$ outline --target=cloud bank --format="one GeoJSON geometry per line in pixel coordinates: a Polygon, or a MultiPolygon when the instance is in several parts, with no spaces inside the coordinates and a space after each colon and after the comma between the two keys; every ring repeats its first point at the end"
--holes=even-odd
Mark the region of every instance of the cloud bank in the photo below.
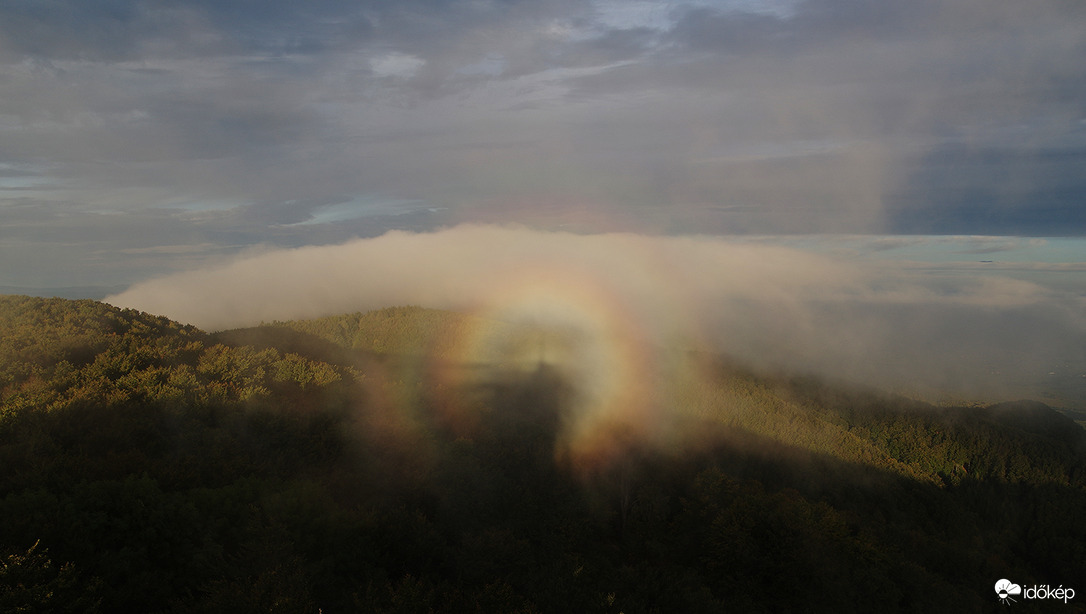
{"type": "Polygon", "coordinates": [[[1086,373],[1086,306],[1082,295],[982,271],[923,269],[890,261],[860,260],[758,242],[699,236],[651,236],[628,233],[585,235],[489,225],[465,225],[429,233],[390,232],[379,237],[329,246],[267,251],[212,268],[191,271],[140,283],[106,300],[114,305],[141,309],[213,330],[410,304],[484,314],[488,317],[563,331],[549,343],[550,352],[590,355],[596,339],[630,343],[648,353],[678,348],[724,354],[761,368],[776,368],[849,380],[921,395],[946,394],[997,396],[1021,391],[1049,374],[1072,378],[1086,373]],[[569,339],[587,339],[584,348],[569,339]]]}

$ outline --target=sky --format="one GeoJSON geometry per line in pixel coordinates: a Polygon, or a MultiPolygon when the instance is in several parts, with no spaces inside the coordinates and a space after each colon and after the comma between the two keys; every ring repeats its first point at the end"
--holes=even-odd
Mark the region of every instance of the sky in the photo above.
{"type": "Polygon", "coordinates": [[[308,2],[7,0],[0,7],[0,285],[29,287],[126,285],[168,273],[221,263],[256,249],[327,245],[398,230],[430,231],[463,223],[523,224],[533,228],[587,233],[625,231],[659,235],[976,235],[1053,237],[1086,235],[1086,5],[1076,0],[749,0],[315,1],[308,2]]]}
{"type": "Polygon", "coordinates": [[[1026,372],[1034,383],[1052,375],[1086,402],[1086,4],[1078,0],[466,0],[351,1],[0,0],[0,290],[102,298],[214,329],[399,304],[481,309],[474,299],[542,272],[604,288],[651,337],[671,320],[748,360],[906,387],[922,379],[966,391],[1026,372]]]}

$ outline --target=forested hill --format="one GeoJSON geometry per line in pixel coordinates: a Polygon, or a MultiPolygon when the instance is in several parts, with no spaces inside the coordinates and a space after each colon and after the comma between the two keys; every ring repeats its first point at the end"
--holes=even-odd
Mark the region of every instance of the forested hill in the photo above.
{"type": "Polygon", "coordinates": [[[468,316],[418,308],[401,308],[211,334],[163,318],[97,303],[0,295],[0,612],[488,612],[993,611],[1001,607],[992,588],[1001,577],[1019,584],[1072,587],[1081,593],[1059,611],[1086,611],[1086,526],[1072,521],[1086,506],[1086,435],[1076,423],[1040,403],[1020,402],[981,408],[943,408],[799,377],[759,374],[714,357],[709,376],[676,396],[675,422],[699,437],[665,446],[621,440],[617,455],[591,473],[573,471],[554,453],[566,421],[568,381],[545,366],[517,378],[452,386],[434,384],[397,368],[397,355],[447,354],[460,328],[481,324],[468,316]]]}
{"type": "MultiPolygon", "coordinates": [[[[447,357],[453,348],[454,340],[468,328],[482,323],[481,317],[441,310],[410,306],[398,306],[367,312],[360,312],[314,319],[283,322],[276,322],[262,330],[278,327],[292,330],[318,337],[344,348],[372,352],[376,354],[407,355],[424,353],[447,357]]],[[[497,327],[496,321],[488,324],[497,327]]]]}
{"type": "MultiPolygon", "coordinates": [[[[1004,402],[984,407],[939,407],[901,397],[800,376],[752,371],[723,357],[713,357],[715,372],[711,378],[688,383],[675,412],[739,428],[791,445],[931,481],[955,483],[968,476],[1015,481],[1086,483],[1086,433],[1070,418],[1037,401],[1004,402]]],[[[502,326],[468,315],[410,305],[308,320],[290,321],[218,333],[217,340],[266,346],[273,342],[304,354],[344,361],[343,350],[352,351],[353,359],[409,356],[427,352],[448,359],[452,344],[471,326],[502,326]]]]}

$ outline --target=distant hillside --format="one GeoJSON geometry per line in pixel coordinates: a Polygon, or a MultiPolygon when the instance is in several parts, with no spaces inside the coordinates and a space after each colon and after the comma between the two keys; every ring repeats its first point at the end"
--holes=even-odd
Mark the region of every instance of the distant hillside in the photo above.
{"type": "MultiPolygon", "coordinates": [[[[1038,402],[1005,403],[990,407],[939,407],[894,395],[830,384],[815,379],[754,372],[723,357],[708,357],[716,372],[711,378],[682,383],[675,412],[695,419],[705,419],[820,453],[938,483],[955,482],[970,474],[970,467],[984,477],[1069,482],[1068,475],[1048,476],[1026,468],[1040,465],[1049,443],[1067,460],[1086,450],[1082,432],[1071,419],[1038,402]],[[1015,437],[1024,427],[1046,444],[1033,447],[1016,442],[1015,437]],[[977,449],[1001,459],[995,463],[971,456],[977,449]]],[[[503,323],[483,321],[478,317],[441,310],[407,306],[307,320],[282,322],[217,334],[217,338],[259,345],[274,337],[281,346],[298,352],[303,338],[313,354],[333,362],[347,360],[341,350],[353,350],[353,358],[429,354],[449,359],[455,344],[473,326],[507,326],[503,323]],[[330,343],[314,349],[318,339],[330,343]]]]}
{"type": "Polygon", "coordinates": [[[345,348],[389,355],[401,355],[426,354],[444,358],[450,356],[458,339],[464,335],[465,331],[475,326],[500,326],[499,322],[484,322],[481,317],[448,311],[411,306],[400,306],[365,312],[298,321],[274,322],[271,326],[278,326],[309,334],[326,340],[345,348]]]}
{"type": "MultiPolygon", "coordinates": [[[[979,611],[1001,607],[992,588],[996,580],[1070,587],[1086,596],[1086,526],[1072,521],[1086,506],[1086,432],[1072,420],[1040,403],[1025,401],[985,407],[944,408],[804,377],[756,372],[717,356],[685,356],[697,369],[676,369],[667,397],[667,418],[646,434],[616,422],[596,432],[591,455],[572,458],[562,450],[575,419],[571,375],[544,363],[489,379],[437,380],[414,356],[456,361],[464,334],[502,324],[451,312],[404,307],[210,334],[159,317],[91,302],[0,295],[0,545],[0,611],[572,612],[979,611]]],[[[1077,597],[1059,611],[1086,611],[1077,597]]]]}

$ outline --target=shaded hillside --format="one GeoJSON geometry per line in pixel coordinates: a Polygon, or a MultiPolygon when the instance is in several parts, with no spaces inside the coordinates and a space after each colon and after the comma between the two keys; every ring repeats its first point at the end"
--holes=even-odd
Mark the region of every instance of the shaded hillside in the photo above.
{"type": "MultiPolygon", "coordinates": [[[[1086,573],[1086,528],[1071,521],[1086,504],[1082,429],[1045,406],[1032,403],[950,410],[809,380],[755,374],[713,358],[706,376],[679,383],[670,430],[698,434],[662,444],[617,431],[610,433],[611,456],[585,469],[559,453],[577,393],[566,372],[547,366],[459,383],[419,381],[386,356],[435,347],[432,339],[467,316],[406,308],[210,335],[164,319],[91,302],[0,296],[0,610],[100,612],[473,612],[980,611],[1000,607],[991,586],[998,580],[1078,588],[1086,573]]],[[[1060,611],[1083,611],[1078,597],[1060,611]]]]}
{"type": "MultiPolygon", "coordinates": [[[[966,477],[1078,484],[1086,483],[1086,433],[1070,418],[1039,402],[1024,401],[983,407],[941,407],[895,395],[779,373],[755,372],[720,356],[701,356],[696,359],[709,364],[710,376],[690,378],[675,385],[676,394],[672,402],[675,413],[739,428],[792,445],[940,484],[955,483],[966,477]]],[[[466,328],[479,324],[478,318],[446,311],[413,307],[399,307],[303,321],[292,321],[226,333],[252,342],[261,337],[278,337],[288,347],[318,344],[317,338],[333,344],[319,350],[330,360],[346,360],[340,350],[354,350],[354,361],[376,356],[396,357],[420,352],[428,348],[441,348],[440,357],[447,357],[452,341],[462,337],[466,328]]]]}
{"type": "Polygon", "coordinates": [[[1002,403],[986,407],[961,407],[939,408],[902,401],[895,403],[871,394],[834,395],[840,400],[828,403],[823,393],[811,394],[808,385],[789,391],[808,400],[808,406],[833,412],[843,417],[850,429],[875,442],[901,460],[948,484],[956,484],[969,479],[993,479],[1009,482],[1046,483],[1080,487],[1086,482],[1086,432],[1070,418],[1041,403],[1026,401],[1002,403]]]}

